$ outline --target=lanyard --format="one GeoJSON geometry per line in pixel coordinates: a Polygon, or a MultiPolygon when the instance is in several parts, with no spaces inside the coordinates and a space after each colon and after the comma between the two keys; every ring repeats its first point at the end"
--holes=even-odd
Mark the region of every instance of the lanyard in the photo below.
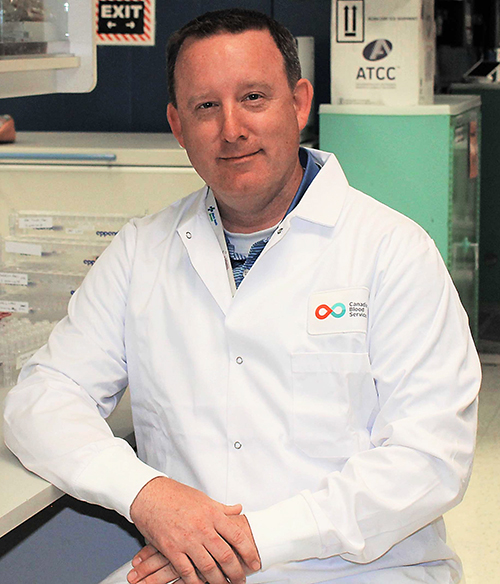
{"type": "Polygon", "coordinates": [[[223,256],[232,296],[234,297],[236,291],[236,287],[230,258],[220,215],[216,201],[210,188],[208,188],[207,195],[205,200],[206,210],[212,227],[219,243],[223,256]]]}

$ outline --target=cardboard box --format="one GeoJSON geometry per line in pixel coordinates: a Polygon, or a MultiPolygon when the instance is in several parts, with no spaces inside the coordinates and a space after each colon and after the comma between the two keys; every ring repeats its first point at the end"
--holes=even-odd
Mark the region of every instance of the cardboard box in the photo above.
{"type": "Polygon", "coordinates": [[[433,103],[435,63],[435,37],[434,0],[332,0],[331,65],[331,104],[352,104],[409,105],[433,103]]]}

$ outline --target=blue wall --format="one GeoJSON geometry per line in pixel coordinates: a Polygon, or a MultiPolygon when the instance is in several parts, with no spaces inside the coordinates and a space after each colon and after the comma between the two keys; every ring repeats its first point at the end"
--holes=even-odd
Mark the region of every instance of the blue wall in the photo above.
{"type": "Polygon", "coordinates": [[[314,36],[316,44],[316,104],[330,102],[329,42],[331,1],[327,0],[248,0],[244,1],[156,0],[156,45],[152,47],[120,47],[97,46],[98,70],[97,87],[90,94],[61,94],[8,99],[0,99],[0,114],[9,114],[14,117],[17,131],[162,132],[168,129],[165,112],[168,99],[166,84],[165,49],[166,42],[171,33],[202,12],[236,6],[259,10],[273,16],[287,26],[295,36],[314,36]]]}

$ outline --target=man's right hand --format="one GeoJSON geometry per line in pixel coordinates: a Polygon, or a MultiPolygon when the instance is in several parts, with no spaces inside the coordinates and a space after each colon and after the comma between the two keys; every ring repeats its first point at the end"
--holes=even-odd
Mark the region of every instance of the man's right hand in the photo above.
{"type": "Polygon", "coordinates": [[[148,544],[139,551],[134,557],[132,561],[132,568],[127,576],[127,581],[131,584],[167,584],[177,581],[182,584],[182,580],[178,580],[178,575],[173,568],[170,562],[152,545],[148,544]]]}
{"type": "Polygon", "coordinates": [[[233,584],[243,584],[245,580],[245,572],[238,555],[251,572],[260,569],[260,559],[255,545],[244,529],[236,522],[230,520],[230,515],[239,515],[242,509],[240,505],[227,506],[213,500],[200,491],[165,477],[157,477],[145,485],[131,505],[131,517],[139,530],[151,544],[165,556],[185,584],[227,584],[226,576],[233,584]]]}

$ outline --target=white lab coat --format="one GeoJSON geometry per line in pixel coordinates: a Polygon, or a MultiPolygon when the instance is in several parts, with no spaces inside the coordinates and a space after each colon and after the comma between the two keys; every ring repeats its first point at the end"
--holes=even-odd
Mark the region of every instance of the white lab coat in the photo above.
{"type": "Polygon", "coordinates": [[[128,223],[100,258],[70,302],[69,316],[56,326],[47,347],[40,350],[22,371],[20,384],[8,394],[5,412],[5,441],[26,466],[74,496],[115,509],[129,518],[129,506],[144,483],[161,473],[203,490],[219,502],[243,503],[262,559],[263,571],[248,578],[252,582],[410,582],[405,566],[432,562],[446,574],[439,582],[458,581],[459,563],[446,544],[441,515],[461,500],[469,479],[474,448],[480,369],[464,310],[432,240],[413,222],[349,186],[334,155],[311,151],[324,166],[297,207],[284,220],[232,298],[221,251],[204,206],[205,188],[155,215],[128,223]],[[139,459],[125,442],[112,436],[104,419],[113,409],[129,383],[139,459]]]}

